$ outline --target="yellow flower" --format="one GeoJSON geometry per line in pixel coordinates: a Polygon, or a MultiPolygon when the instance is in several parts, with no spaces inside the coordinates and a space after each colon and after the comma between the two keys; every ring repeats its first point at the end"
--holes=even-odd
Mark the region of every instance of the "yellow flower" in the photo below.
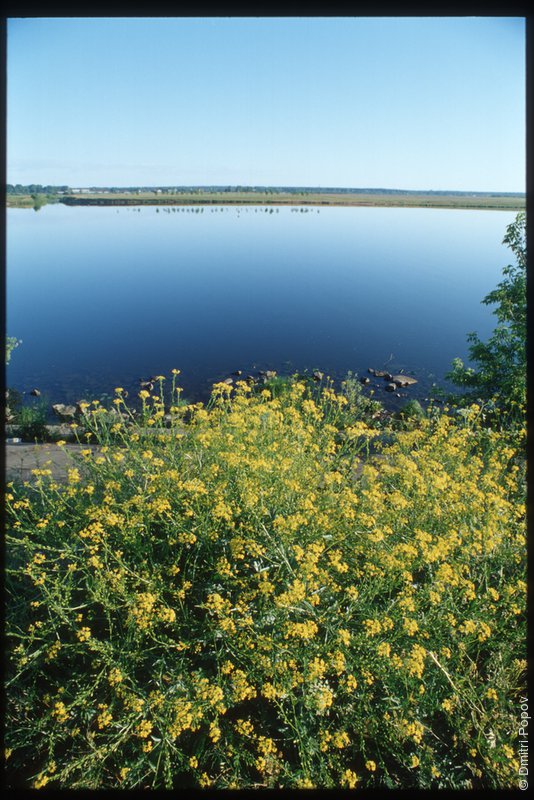
{"type": "Polygon", "coordinates": [[[290,624],[285,634],[286,639],[292,636],[296,638],[311,639],[315,637],[319,629],[315,622],[308,620],[307,622],[290,624]]]}
{"type": "Polygon", "coordinates": [[[263,696],[269,699],[274,700],[277,696],[277,691],[273,684],[268,682],[263,685],[262,692],[263,696]]]}
{"type": "Polygon", "coordinates": [[[81,477],[78,469],[76,468],[71,468],[73,469],[68,469],[68,482],[71,483],[78,483],[81,479],[81,477]]]}
{"type": "Polygon", "coordinates": [[[377,649],[377,653],[382,656],[389,657],[390,655],[391,648],[389,643],[385,642],[381,642],[378,646],[377,649]]]}
{"type": "Polygon", "coordinates": [[[349,631],[345,629],[339,629],[338,634],[337,633],[339,641],[347,646],[350,644],[351,636],[349,631]]]}
{"type": "Polygon", "coordinates": [[[326,671],[327,666],[324,660],[319,658],[315,657],[312,661],[309,666],[309,675],[308,673],[309,680],[313,680],[324,675],[326,671]]]}
{"type": "Polygon", "coordinates": [[[238,733],[244,736],[251,736],[254,730],[253,725],[249,720],[238,719],[235,724],[235,728],[238,733]]]}
{"type": "Polygon", "coordinates": [[[79,641],[83,642],[88,640],[91,636],[91,631],[89,627],[82,627],[76,634],[79,641]]]}
{"type": "Polygon", "coordinates": [[[99,729],[102,729],[106,727],[110,724],[112,720],[112,714],[108,711],[108,707],[104,704],[100,704],[99,707],[101,711],[97,718],[97,724],[99,729]]]}
{"type": "Polygon", "coordinates": [[[221,732],[219,726],[215,722],[211,722],[209,729],[209,736],[213,743],[215,743],[219,740],[221,736],[221,732]]]}
{"type": "Polygon", "coordinates": [[[380,621],[372,619],[365,619],[362,624],[365,628],[367,636],[371,636],[376,635],[382,631],[382,626],[380,621]]]}
{"type": "Polygon", "coordinates": [[[123,681],[123,676],[121,670],[117,668],[112,668],[108,676],[108,680],[111,685],[117,685],[123,681]]]}
{"type": "Polygon", "coordinates": [[[318,714],[323,714],[328,708],[332,706],[333,702],[334,696],[331,690],[326,687],[320,687],[316,692],[314,697],[315,705],[318,714]]]}
{"type": "Polygon", "coordinates": [[[502,745],[502,750],[505,755],[509,760],[513,760],[515,756],[515,755],[514,751],[512,747],[506,744],[502,745]]]}
{"type": "Polygon", "coordinates": [[[409,618],[404,618],[403,623],[405,629],[411,637],[419,630],[418,623],[414,620],[409,618]]]}
{"type": "Polygon", "coordinates": [[[334,734],[332,738],[332,742],[334,746],[338,749],[342,749],[350,745],[350,737],[346,731],[341,731],[334,734]]]}
{"type": "Polygon", "coordinates": [[[147,738],[153,729],[153,725],[147,720],[142,720],[137,729],[137,735],[141,738],[147,738]]]}
{"type": "Polygon", "coordinates": [[[357,783],[359,779],[355,772],[349,769],[348,769],[342,774],[341,783],[342,786],[346,786],[351,789],[355,788],[357,783]]]}
{"type": "Polygon", "coordinates": [[[366,769],[373,772],[376,771],[376,763],[372,760],[368,760],[365,765],[366,769]]]}
{"type": "Polygon", "coordinates": [[[52,712],[52,716],[56,718],[58,722],[62,723],[68,720],[68,713],[64,703],[61,701],[55,702],[54,708],[52,712]]]}

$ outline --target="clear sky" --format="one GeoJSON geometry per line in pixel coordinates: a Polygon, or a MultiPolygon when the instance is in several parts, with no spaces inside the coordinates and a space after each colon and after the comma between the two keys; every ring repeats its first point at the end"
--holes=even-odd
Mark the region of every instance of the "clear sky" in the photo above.
{"type": "Polygon", "coordinates": [[[259,18],[114,18],[13,18],[8,20],[7,182],[78,186],[191,185],[281,185],[484,191],[525,191],[525,20],[517,17],[259,18]]]}

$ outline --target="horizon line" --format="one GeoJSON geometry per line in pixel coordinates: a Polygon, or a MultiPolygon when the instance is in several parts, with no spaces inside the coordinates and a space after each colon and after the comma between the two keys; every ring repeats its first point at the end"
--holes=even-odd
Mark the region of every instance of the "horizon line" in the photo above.
{"type": "Polygon", "coordinates": [[[526,196],[526,191],[509,191],[462,189],[405,189],[382,187],[359,187],[353,186],[347,187],[341,186],[285,184],[232,184],[228,183],[218,184],[179,184],[175,183],[163,184],[127,184],[121,185],[113,184],[109,185],[97,184],[71,186],[65,183],[12,183],[6,182],[6,187],[11,186],[48,186],[52,187],[61,186],[66,186],[70,189],[146,189],[150,190],[167,188],[168,189],[207,189],[238,190],[267,189],[316,191],[325,192],[329,191],[354,192],[392,192],[406,194],[429,194],[438,193],[443,194],[508,195],[526,196]]]}

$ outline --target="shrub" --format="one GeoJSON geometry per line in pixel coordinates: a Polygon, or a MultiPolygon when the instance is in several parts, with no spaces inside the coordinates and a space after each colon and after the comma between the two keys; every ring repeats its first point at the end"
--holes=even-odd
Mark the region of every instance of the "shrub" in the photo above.
{"type": "MultiPolygon", "coordinates": [[[[508,412],[524,408],[526,401],[526,215],[522,211],[508,227],[503,241],[512,251],[517,262],[503,269],[504,280],[482,300],[483,304],[497,304],[493,313],[497,316],[498,324],[488,342],[482,342],[476,333],[469,333],[467,338],[471,343],[469,350],[471,361],[477,364],[476,368],[468,367],[457,357],[453,362],[452,369],[446,377],[465,390],[465,399],[468,403],[479,398],[484,401],[491,400],[503,411],[508,412]]],[[[511,419],[516,420],[518,415],[513,414],[511,419]]]]}
{"type": "Polygon", "coordinates": [[[5,364],[7,365],[10,363],[11,355],[14,349],[19,346],[22,342],[22,340],[19,340],[15,337],[6,337],[5,364]]]}
{"type": "Polygon", "coordinates": [[[348,420],[349,398],[326,387],[313,397],[300,381],[275,399],[267,388],[255,395],[245,382],[215,385],[209,405],[170,406],[171,426],[165,429],[162,396],[140,392],[143,406],[138,422],[131,422],[119,389],[115,404],[128,418],[114,417],[97,404],[85,413],[100,451],[85,450],[63,485],[54,481],[46,468],[34,471],[35,484],[8,485],[6,640],[8,646],[6,732],[9,785],[64,788],[307,787],[508,787],[516,784],[517,702],[525,674],[525,554],[524,501],[518,452],[505,433],[479,428],[480,408],[474,407],[456,422],[445,414],[421,421],[420,430],[399,433],[374,461],[360,458],[379,432],[361,418],[348,420]]]}
{"type": "Polygon", "coordinates": [[[20,405],[15,412],[14,421],[16,428],[17,434],[26,441],[31,441],[44,442],[48,437],[48,432],[46,426],[48,412],[45,400],[31,405],[20,405]]]}

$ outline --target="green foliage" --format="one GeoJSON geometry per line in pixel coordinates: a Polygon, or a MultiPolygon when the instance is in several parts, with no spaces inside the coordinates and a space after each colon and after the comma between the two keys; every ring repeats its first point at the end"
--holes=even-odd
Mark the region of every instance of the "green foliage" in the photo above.
{"type": "Polygon", "coordinates": [[[17,414],[22,404],[23,397],[22,393],[11,388],[6,390],[6,405],[12,414],[17,414]]]}
{"type": "Polygon", "coordinates": [[[33,202],[33,206],[34,210],[38,211],[41,207],[49,202],[49,197],[48,197],[41,193],[34,193],[31,195],[33,202]]]}
{"type": "Polygon", "coordinates": [[[413,429],[418,426],[421,420],[423,420],[426,416],[425,412],[418,400],[414,399],[408,399],[394,416],[394,419],[401,428],[406,430],[413,429]]]}
{"type": "Polygon", "coordinates": [[[28,406],[21,405],[15,412],[14,424],[16,425],[17,435],[21,437],[24,441],[35,441],[42,442],[46,440],[48,436],[48,432],[46,427],[47,417],[47,404],[43,399],[39,402],[28,406]]]}
{"type": "Polygon", "coordinates": [[[6,341],[5,360],[6,366],[10,363],[12,351],[21,344],[23,340],[19,340],[14,337],[6,337],[6,341]]]}
{"type": "Polygon", "coordinates": [[[70,191],[68,186],[64,185],[60,186],[52,186],[48,185],[44,186],[39,184],[24,185],[16,184],[17,185],[7,184],[6,187],[6,193],[8,196],[13,195],[24,195],[28,194],[32,196],[36,194],[53,195],[70,191]]]}
{"type": "Polygon", "coordinates": [[[418,430],[398,432],[375,460],[360,460],[380,432],[371,418],[361,418],[357,387],[349,382],[344,394],[296,381],[276,398],[266,386],[256,392],[243,381],[215,385],[210,403],[182,407],[173,381],[170,407],[165,407],[161,379],[158,393],[140,392],[142,411],[133,418],[118,388],[114,414],[96,402],[83,405],[88,440],[101,446],[83,451],[59,484],[46,468],[35,470],[32,484],[8,485],[6,539],[6,690],[5,737],[8,785],[75,789],[226,788],[509,788],[517,783],[517,707],[525,682],[526,562],[521,456],[507,433],[481,428],[479,406],[454,419],[445,414],[422,420],[418,430]]]}
{"type": "Polygon", "coordinates": [[[503,241],[512,251],[517,262],[503,269],[504,280],[481,301],[487,305],[496,304],[494,312],[499,322],[488,342],[482,342],[475,332],[468,334],[470,358],[477,366],[473,368],[465,366],[461,359],[455,359],[447,376],[452,382],[466,390],[464,397],[469,403],[474,399],[493,400],[501,410],[509,411],[514,407],[524,407],[526,400],[526,216],[521,212],[508,227],[503,241]]]}

